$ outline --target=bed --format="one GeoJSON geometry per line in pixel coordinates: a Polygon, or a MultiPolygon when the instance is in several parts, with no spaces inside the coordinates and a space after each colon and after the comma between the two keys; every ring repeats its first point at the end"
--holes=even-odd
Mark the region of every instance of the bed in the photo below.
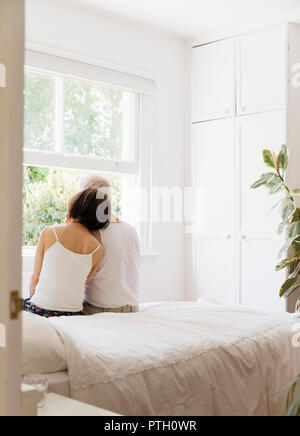
{"type": "Polygon", "coordinates": [[[136,314],[103,314],[87,317],[55,318],[43,321],[31,318],[29,323],[40,322],[49,331],[46,349],[51,349],[51,363],[46,358],[46,354],[32,365],[28,356],[33,354],[32,346],[35,328],[24,330],[24,347],[27,358],[24,371],[37,371],[37,366],[41,361],[39,371],[49,375],[50,391],[68,395],[77,400],[124,415],[137,416],[271,416],[284,415],[286,392],[277,393],[300,372],[300,349],[293,340],[300,321],[288,314],[278,314],[240,306],[224,306],[208,300],[201,300],[197,303],[162,303],[143,306],[141,312],[136,314]]]}

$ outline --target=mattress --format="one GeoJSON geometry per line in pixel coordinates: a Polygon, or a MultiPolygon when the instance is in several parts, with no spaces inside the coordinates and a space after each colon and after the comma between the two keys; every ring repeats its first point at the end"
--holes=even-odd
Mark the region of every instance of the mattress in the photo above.
{"type": "Polygon", "coordinates": [[[53,393],[66,397],[70,398],[70,383],[68,371],[64,371],[52,374],[48,374],[48,382],[49,386],[48,389],[48,393],[53,393]]]}

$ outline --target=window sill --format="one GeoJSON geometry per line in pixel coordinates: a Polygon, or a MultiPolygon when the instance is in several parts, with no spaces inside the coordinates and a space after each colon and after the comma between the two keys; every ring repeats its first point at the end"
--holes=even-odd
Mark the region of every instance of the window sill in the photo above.
{"type": "Polygon", "coordinates": [[[28,257],[26,256],[32,257],[30,256],[35,256],[36,248],[34,247],[22,247],[22,257],[28,257]]]}

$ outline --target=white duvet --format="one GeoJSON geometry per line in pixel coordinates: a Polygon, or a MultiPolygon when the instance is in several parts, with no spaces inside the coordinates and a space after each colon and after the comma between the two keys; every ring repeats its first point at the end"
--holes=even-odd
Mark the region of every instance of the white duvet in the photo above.
{"type": "Polygon", "coordinates": [[[157,304],[137,314],[102,314],[89,317],[55,318],[51,319],[66,348],[72,398],[125,415],[160,415],[229,416],[280,415],[284,415],[286,393],[275,394],[300,372],[300,349],[292,346],[293,325],[299,321],[286,314],[275,314],[237,306],[233,307],[202,303],[157,304]]]}

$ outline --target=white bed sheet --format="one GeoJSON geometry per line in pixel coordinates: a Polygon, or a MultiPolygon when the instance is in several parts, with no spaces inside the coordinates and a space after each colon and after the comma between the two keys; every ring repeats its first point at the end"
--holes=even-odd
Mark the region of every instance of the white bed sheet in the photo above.
{"type": "Polygon", "coordinates": [[[297,321],[287,314],[276,314],[238,306],[224,306],[203,301],[198,304],[192,303],[157,304],[142,308],[142,312],[135,314],[103,314],[85,317],[51,319],[66,348],[72,398],[125,415],[160,416],[192,415],[197,416],[284,415],[286,393],[276,395],[278,391],[300,372],[300,349],[292,347],[292,326],[297,321]]]}

